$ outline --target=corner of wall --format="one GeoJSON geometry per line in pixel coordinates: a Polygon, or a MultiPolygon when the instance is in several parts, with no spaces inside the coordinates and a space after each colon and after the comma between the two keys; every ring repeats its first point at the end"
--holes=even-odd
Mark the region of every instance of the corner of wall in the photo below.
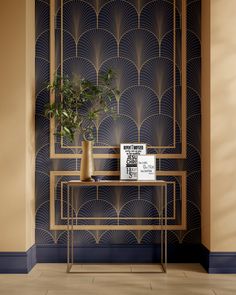
{"type": "Polygon", "coordinates": [[[201,150],[202,156],[201,163],[202,167],[201,194],[201,213],[202,243],[206,248],[210,249],[211,246],[210,229],[211,222],[210,217],[210,196],[211,192],[210,169],[210,104],[210,0],[203,0],[202,3],[202,24],[201,29],[202,45],[201,49],[202,61],[201,86],[202,104],[201,103],[202,110],[201,127],[201,150]]]}

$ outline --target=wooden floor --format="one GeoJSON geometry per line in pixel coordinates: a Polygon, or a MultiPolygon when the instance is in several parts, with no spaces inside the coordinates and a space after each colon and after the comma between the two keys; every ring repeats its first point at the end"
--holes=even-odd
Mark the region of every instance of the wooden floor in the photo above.
{"type": "Polygon", "coordinates": [[[72,273],[68,274],[65,272],[66,268],[66,264],[37,264],[32,271],[28,275],[0,274],[0,295],[82,295],[151,295],[158,295],[156,294],[169,295],[198,295],[227,295],[229,294],[236,295],[236,275],[208,275],[199,264],[168,264],[168,274],[133,273],[136,271],[142,272],[158,270],[158,266],[140,265],[106,265],[102,266],[96,265],[84,265],[73,267],[73,271],[86,271],[89,273],[72,273]],[[108,273],[90,273],[93,271],[108,271],[108,273]],[[114,273],[118,271],[124,271],[130,273],[114,273]]]}

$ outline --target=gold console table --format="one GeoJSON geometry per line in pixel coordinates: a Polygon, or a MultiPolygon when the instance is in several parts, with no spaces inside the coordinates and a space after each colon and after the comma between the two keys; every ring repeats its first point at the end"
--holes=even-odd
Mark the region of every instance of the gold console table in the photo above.
{"type": "MultiPolygon", "coordinates": [[[[125,186],[133,187],[148,186],[157,186],[161,188],[161,197],[159,201],[160,205],[160,214],[159,212],[160,225],[115,225],[80,225],[81,230],[87,229],[94,230],[109,230],[113,229],[118,230],[125,230],[129,229],[135,230],[140,229],[141,226],[143,230],[161,230],[161,251],[160,264],[162,268],[162,272],[167,272],[167,182],[159,180],[147,181],[141,181],[133,180],[135,181],[115,180],[103,180],[91,182],[88,182],[76,180],[66,182],[68,188],[67,191],[67,272],[69,273],[74,263],[74,224],[73,211],[74,187],[96,187],[98,190],[98,187],[107,187],[114,186],[112,187],[125,186]]],[[[155,270],[150,272],[156,272],[155,270]]]]}

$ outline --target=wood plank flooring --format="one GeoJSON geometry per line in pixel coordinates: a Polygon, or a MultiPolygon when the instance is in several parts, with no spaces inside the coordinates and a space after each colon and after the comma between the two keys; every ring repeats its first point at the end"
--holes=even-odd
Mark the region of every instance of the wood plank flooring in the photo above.
{"type": "Polygon", "coordinates": [[[73,271],[88,271],[88,273],[66,273],[66,264],[37,264],[29,274],[0,274],[0,295],[112,295],[173,295],[236,295],[236,275],[226,274],[225,275],[207,274],[203,268],[198,264],[168,264],[168,270],[167,274],[161,273],[135,273],[131,271],[138,271],[143,272],[153,270],[158,270],[158,266],[142,265],[114,265],[110,264],[101,266],[97,265],[85,265],[73,266],[73,271]],[[130,273],[116,273],[124,271],[130,273]],[[107,273],[102,272],[107,270],[107,273]],[[98,273],[91,273],[94,271],[98,273]]]}

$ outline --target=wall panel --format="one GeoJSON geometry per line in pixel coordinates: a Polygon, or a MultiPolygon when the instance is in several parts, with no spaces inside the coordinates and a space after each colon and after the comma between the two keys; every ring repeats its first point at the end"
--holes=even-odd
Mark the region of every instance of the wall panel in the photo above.
{"type": "MultiPolygon", "coordinates": [[[[60,138],[55,138],[50,130],[50,122],[43,114],[43,105],[51,99],[45,85],[53,75],[55,70],[71,76],[76,72],[95,82],[99,73],[110,67],[114,68],[118,74],[117,85],[121,91],[121,96],[113,98],[113,104],[120,116],[115,122],[109,117],[104,117],[93,126],[96,137],[95,152],[95,165],[99,178],[119,178],[119,151],[118,147],[120,142],[147,142],[148,152],[157,155],[157,178],[168,180],[168,238],[170,243],[200,243],[200,122],[201,114],[200,91],[201,46],[200,37],[200,1],[187,1],[187,26],[186,30],[187,40],[187,55],[185,60],[183,30],[184,17],[180,0],[130,1],[119,0],[111,1],[80,0],[63,1],[63,12],[60,1],[55,1],[55,9],[51,10],[56,19],[55,28],[51,28],[51,43],[50,40],[50,1],[36,0],[36,86],[37,90],[36,117],[37,156],[36,163],[36,201],[37,205],[36,218],[36,232],[37,244],[49,244],[66,243],[65,222],[63,212],[66,189],[62,182],[79,177],[81,151],[79,138],[72,144],[60,138]],[[184,70],[187,66],[187,84],[186,86],[184,70]],[[50,226],[50,214],[54,216],[50,226]]],[[[91,191],[82,193],[82,201],[75,210],[75,215],[82,211],[84,217],[96,215],[96,207],[107,216],[117,214],[121,208],[120,199],[124,207],[128,204],[133,204],[128,210],[123,210],[123,215],[138,211],[139,215],[152,217],[158,215],[155,204],[153,189],[145,189],[140,192],[115,189],[102,192],[103,204],[96,202],[96,193],[91,191]],[[144,201],[138,203],[138,197],[144,201]],[[85,206],[89,200],[91,206],[85,206]]],[[[78,244],[115,244],[147,244],[158,243],[158,235],[146,230],[111,231],[98,229],[78,232],[78,244]]]]}

